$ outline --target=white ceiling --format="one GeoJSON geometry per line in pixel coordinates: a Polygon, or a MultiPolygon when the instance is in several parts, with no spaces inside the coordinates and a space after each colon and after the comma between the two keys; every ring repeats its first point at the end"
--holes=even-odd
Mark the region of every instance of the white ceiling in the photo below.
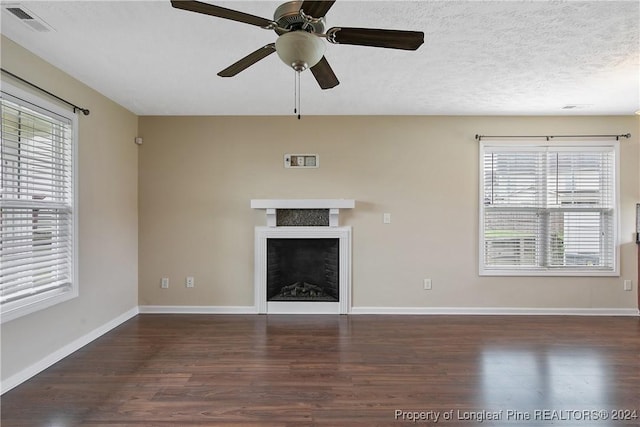
{"type": "MultiPolygon", "coordinates": [[[[337,1],[327,15],[327,29],[334,26],[400,29],[425,31],[425,44],[416,52],[366,47],[328,44],[326,56],[341,84],[323,92],[308,71],[301,76],[302,115],[494,115],[632,114],[640,108],[640,1],[337,1]],[[562,109],[569,104],[579,108],[562,109]]],[[[274,54],[232,78],[221,78],[215,74],[252,51],[276,40],[276,33],[249,25],[176,9],[167,1],[24,1],[18,3],[54,28],[51,32],[36,32],[3,9],[10,2],[2,0],[1,30],[4,35],[138,115],[285,115],[294,113],[294,74],[274,54]]],[[[208,1],[214,4],[271,19],[279,1],[208,1]]]]}

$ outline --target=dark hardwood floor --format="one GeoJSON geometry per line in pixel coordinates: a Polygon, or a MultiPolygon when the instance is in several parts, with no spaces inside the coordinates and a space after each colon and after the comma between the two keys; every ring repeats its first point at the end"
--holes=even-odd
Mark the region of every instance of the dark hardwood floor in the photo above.
{"type": "Polygon", "coordinates": [[[187,315],[139,315],[1,397],[1,426],[210,426],[382,426],[423,425],[468,426],[592,426],[607,427],[640,425],[640,318],[634,317],[479,316],[187,315]]]}

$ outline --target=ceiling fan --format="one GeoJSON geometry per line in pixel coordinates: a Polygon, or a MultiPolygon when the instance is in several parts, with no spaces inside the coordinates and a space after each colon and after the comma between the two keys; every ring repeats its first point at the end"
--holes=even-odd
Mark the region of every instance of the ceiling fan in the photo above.
{"type": "Polygon", "coordinates": [[[344,44],[410,50],[417,50],[424,43],[424,33],[415,31],[345,27],[333,27],[325,31],[325,16],[336,0],[324,1],[304,0],[290,1],[279,6],[275,11],[273,20],[268,19],[210,4],[191,0],[171,0],[172,7],[244,23],[275,31],[278,35],[276,42],[268,44],[251,53],[218,73],[222,77],[232,77],[273,53],[277,52],[282,61],[299,73],[309,68],[322,89],[330,89],[340,84],[324,55],[325,47],[324,39],[333,44],[344,44]]]}

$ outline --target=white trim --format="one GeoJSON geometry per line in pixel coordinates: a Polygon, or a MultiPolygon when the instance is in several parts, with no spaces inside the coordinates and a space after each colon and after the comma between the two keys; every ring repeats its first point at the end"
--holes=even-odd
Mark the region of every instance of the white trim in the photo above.
{"type": "MultiPolygon", "coordinates": [[[[486,277],[522,277],[520,276],[529,277],[620,277],[619,271],[604,271],[592,270],[588,271],[576,269],[572,270],[564,268],[562,269],[554,269],[541,267],[539,268],[532,268],[525,270],[516,270],[507,268],[501,269],[485,269],[481,264],[478,276],[486,277]]],[[[616,245],[616,253],[619,252],[619,245],[616,245]]]]}
{"type": "Polygon", "coordinates": [[[545,315],[554,316],[640,316],[639,309],[611,308],[526,308],[476,307],[351,307],[351,314],[406,315],[485,315],[508,316],[518,316],[522,315],[529,316],[545,315]]]}
{"type": "Polygon", "coordinates": [[[126,312],[57,350],[32,365],[27,367],[3,381],[0,386],[0,395],[5,393],[31,378],[46,369],[103,335],[130,319],[136,316],[139,311],[138,307],[134,307],[126,312]]]}
{"type": "Polygon", "coordinates": [[[256,209],[322,209],[341,208],[346,209],[355,207],[355,200],[351,199],[251,199],[251,208],[256,209]]]}
{"type": "Polygon", "coordinates": [[[149,305],[143,305],[139,307],[139,314],[257,314],[257,309],[253,306],[171,306],[149,305]]]}
{"type": "MultiPolygon", "coordinates": [[[[573,316],[640,316],[639,310],[630,308],[521,308],[511,307],[507,308],[499,307],[369,307],[364,306],[360,307],[351,307],[349,314],[359,315],[366,314],[389,315],[477,315],[518,316],[522,315],[535,316],[540,315],[573,316]]],[[[139,314],[259,314],[254,306],[139,306],[139,314]]],[[[298,311],[292,312],[285,310],[281,312],[268,313],[272,314],[301,313],[298,311]]],[[[329,313],[324,310],[318,310],[318,313],[305,312],[305,314],[318,314],[329,313]]]]}

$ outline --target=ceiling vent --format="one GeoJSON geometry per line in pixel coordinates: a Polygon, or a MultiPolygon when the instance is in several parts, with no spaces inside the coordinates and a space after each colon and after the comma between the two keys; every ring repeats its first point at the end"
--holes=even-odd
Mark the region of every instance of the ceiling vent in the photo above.
{"type": "Polygon", "coordinates": [[[49,32],[53,30],[53,28],[32,12],[23,6],[19,4],[8,4],[4,6],[5,10],[19,19],[23,23],[33,30],[39,32],[49,32]]]}

